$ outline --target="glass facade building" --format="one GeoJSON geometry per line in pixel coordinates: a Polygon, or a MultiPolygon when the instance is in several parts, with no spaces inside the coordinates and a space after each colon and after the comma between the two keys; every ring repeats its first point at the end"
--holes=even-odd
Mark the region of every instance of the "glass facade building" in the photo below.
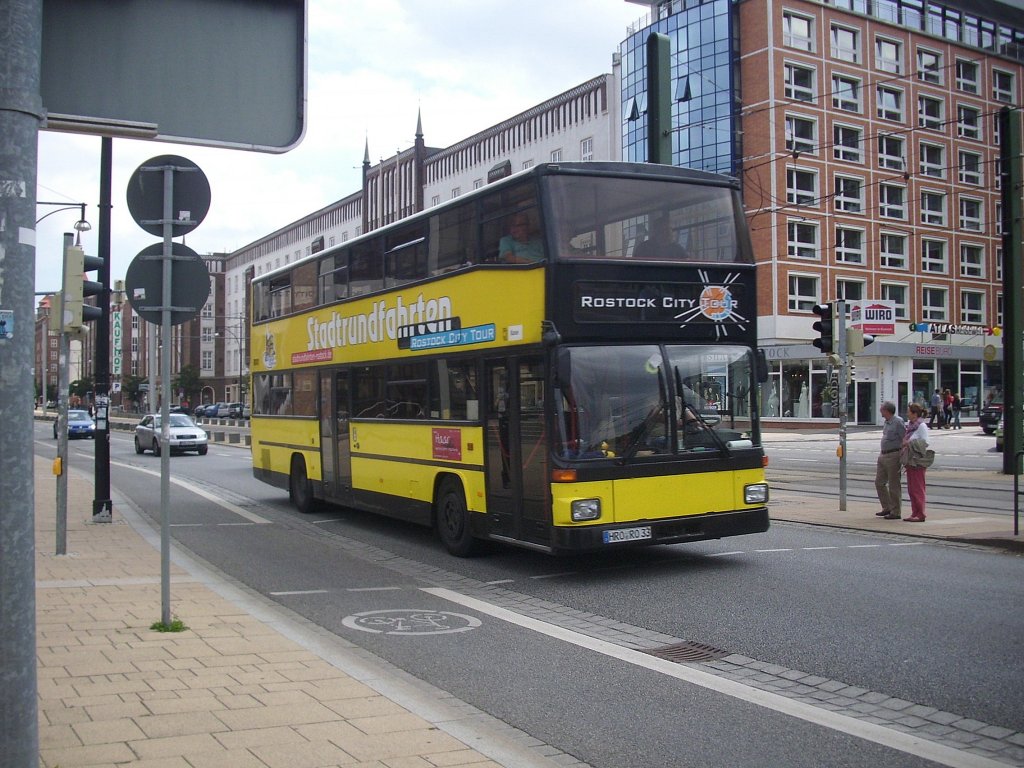
{"type": "Polygon", "coordinates": [[[642,162],[647,161],[646,41],[651,32],[664,33],[671,40],[672,165],[732,175],[738,175],[738,116],[739,90],[736,74],[737,42],[734,34],[735,6],[730,0],[689,1],[672,3],[662,11],[663,17],[632,33],[621,45],[623,156],[624,160],[642,162]]]}

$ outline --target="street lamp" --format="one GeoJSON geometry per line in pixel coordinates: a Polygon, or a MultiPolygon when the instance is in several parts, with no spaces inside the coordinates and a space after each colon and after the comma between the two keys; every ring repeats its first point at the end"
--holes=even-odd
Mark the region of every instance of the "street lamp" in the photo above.
{"type": "Polygon", "coordinates": [[[86,219],[85,214],[86,203],[76,203],[37,201],[36,205],[61,206],[36,220],[35,224],[37,225],[42,221],[50,216],[63,211],[78,208],[80,211],[80,218],[73,226],[77,233],[76,238],[76,245],[81,245],[81,233],[91,231],[92,227],[86,219]]]}
{"type": "MultiPolygon", "coordinates": [[[[50,216],[63,211],[78,209],[80,213],[79,220],[72,226],[76,232],[76,245],[81,245],[81,232],[89,232],[92,228],[85,216],[86,203],[69,203],[65,201],[57,202],[37,201],[36,206],[59,206],[55,209],[35,220],[36,225],[50,216]]],[[[42,373],[41,384],[43,407],[43,413],[46,414],[47,394],[47,384],[46,377],[48,362],[50,323],[49,315],[44,317],[41,369],[42,373]]]]}

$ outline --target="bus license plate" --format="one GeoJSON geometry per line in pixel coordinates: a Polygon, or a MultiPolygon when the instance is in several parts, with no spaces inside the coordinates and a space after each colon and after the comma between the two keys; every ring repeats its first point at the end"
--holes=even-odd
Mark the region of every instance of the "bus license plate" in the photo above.
{"type": "Polygon", "coordinates": [[[606,544],[652,539],[652,530],[650,526],[642,526],[627,529],[609,530],[603,532],[603,542],[606,544]]]}

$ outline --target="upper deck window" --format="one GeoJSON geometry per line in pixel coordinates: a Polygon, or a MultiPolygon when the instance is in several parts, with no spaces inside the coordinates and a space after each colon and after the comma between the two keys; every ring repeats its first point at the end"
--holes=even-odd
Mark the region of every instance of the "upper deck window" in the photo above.
{"type": "Polygon", "coordinates": [[[645,260],[727,263],[752,263],[753,259],[736,194],[732,188],[680,182],[565,176],[552,178],[550,184],[552,219],[549,223],[550,245],[559,260],[598,259],[641,259],[645,260]]]}

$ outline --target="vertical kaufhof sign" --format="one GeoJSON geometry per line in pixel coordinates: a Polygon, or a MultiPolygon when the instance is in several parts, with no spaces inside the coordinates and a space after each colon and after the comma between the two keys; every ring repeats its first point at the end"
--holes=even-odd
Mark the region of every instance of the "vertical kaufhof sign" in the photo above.
{"type": "Polygon", "coordinates": [[[893,300],[869,300],[849,303],[850,325],[855,328],[859,328],[862,332],[873,335],[888,334],[894,334],[896,330],[896,306],[893,300]]]}
{"type": "Polygon", "coordinates": [[[112,364],[110,374],[116,376],[120,376],[122,372],[122,342],[123,336],[122,311],[115,311],[111,313],[111,327],[113,347],[112,364]]]}

